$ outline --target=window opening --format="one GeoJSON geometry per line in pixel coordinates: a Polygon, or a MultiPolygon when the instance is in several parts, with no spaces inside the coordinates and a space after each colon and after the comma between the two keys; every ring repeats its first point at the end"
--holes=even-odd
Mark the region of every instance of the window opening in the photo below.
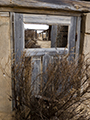
{"type": "Polygon", "coordinates": [[[68,43],[68,26],[56,25],[39,24],[38,24],[24,24],[25,34],[25,48],[50,48],[55,47],[60,48],[64,47],[62,48],[66,48],[68,43]]]}
{"type": "Polygon", "coordinates": [[[57,35],[56,46],[59,47],[67,47],[68,41],[68,26],[64,26],[58,25],[58,31],[57,35]]]}

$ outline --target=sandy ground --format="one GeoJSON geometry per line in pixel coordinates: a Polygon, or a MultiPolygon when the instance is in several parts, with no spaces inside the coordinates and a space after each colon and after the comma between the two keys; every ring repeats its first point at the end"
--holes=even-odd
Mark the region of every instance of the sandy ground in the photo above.
{"type": "Polygon", "coordinates": [[[37,40],[38,45],[42,46],[40,47],[43,48],[51,48],[51,41],[43,41],[37,40]]]}
{"type": "Polygon", "coordinates": [[[51,48],[51,41],[43,41],[41,37],[40,36],[37,40],[38,45],[42,46],[40,47],[43,48],[51,48]]]}

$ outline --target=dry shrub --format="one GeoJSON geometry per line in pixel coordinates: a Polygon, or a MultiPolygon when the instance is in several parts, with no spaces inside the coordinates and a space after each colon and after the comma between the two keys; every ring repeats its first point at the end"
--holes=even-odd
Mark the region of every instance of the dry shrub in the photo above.
{"type": "Polygon", "coordinates": [[[31,60],[30,58],[26,58],[23,56],[21,61],[15,66],[13,67],[13,71],[14,73],[12,77],[13,81],[13,86],[14,96],[11,96],[11,98],[14,102],[14,107],[15,113],[14,118],[17,120],[89,120],[90,118],[90,108],[89,103],[90,99],[89,94],[90,82],[89,84],[90,76],[89,78],[90,74],[89,68],[90,70],[90,65],[88,61],[90,59],[85,59],[85,57],[81,56],[78,60],[68,61],[68,55],[59,57],[57,54],[51,64],[51,62],[50,61],[47,68],[45,72],[40,74],[32,81],[32,70],[33,68],[31,64],[31,60]],[[36,80],[37,82],[39,77],[40,78],[40,82],[38,84],[38,88],[35,84],[36,80]],[[38,89],[38,93],[35,88],[36,86],[38,89]]]}

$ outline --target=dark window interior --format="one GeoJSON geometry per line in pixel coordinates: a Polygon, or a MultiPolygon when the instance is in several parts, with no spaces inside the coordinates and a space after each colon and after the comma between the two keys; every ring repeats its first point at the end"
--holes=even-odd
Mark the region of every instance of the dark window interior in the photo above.
{"type": "Polygon", "coordinates": [[[58,25],[57,39],[56,42],[57,45],[55,46],[60,47],[67,47],[68,42],[67,44],[68,34],[68,26],[62,26],[58,25]]]}

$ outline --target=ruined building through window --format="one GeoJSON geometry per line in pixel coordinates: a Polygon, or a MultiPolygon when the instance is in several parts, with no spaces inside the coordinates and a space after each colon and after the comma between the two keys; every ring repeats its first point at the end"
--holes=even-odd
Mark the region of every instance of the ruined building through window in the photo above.
{"type": "MultiPolygon", "coordinates": [[[[55,47],[59,48],[60,46],[60,48],[65,47],[63,48],[67,47],[68,41],[68,26],[56,25],[52,26],[54,25],[49,25],[43,24],[45,25],[37,24],[29,24],[27,28],[25,30],[25,48],[48,48],[55,47]],[[53,43],[51,36],[52,32],[52,28],[53,30],[55,27],[56,32],[52,34],[56,34],[55,37],[56,35],[56,40],[55,44],[51,44],[53,43]]],[[[25,26],[27,26],[26,24],[25,26]]]]}

